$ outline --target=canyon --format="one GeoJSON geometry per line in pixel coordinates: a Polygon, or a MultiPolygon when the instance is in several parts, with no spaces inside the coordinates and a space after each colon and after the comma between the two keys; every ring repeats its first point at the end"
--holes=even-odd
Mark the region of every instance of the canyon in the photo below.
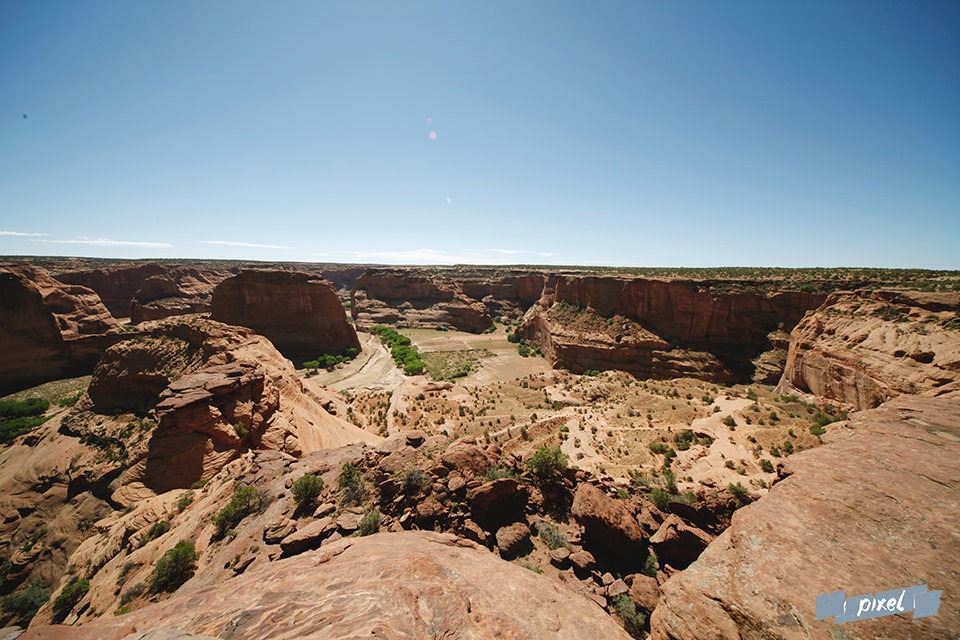
{"type": "Polygon", "coordinates": [[[2,598],[7,623],[30,624],[22,638],[257,637],[435,637],[439,632],[474,637],[834,638],[839,629],[860,637],[941,638],[957,628],[960,547],[948,524],[957,520],[952,469],[960,433],[960,294],[931,279],[906,284],[891,273],[668,273],[478,267],[435,268],[235,263],[115,263],[46,259],[34,263],[9,259],[0,264],[0,335],[9,355],[0,371],[4,393],[51,394],[45,422],[0,448],[2,598]],[[913,622],[902,616],[837,625],[814,617],[814,597],[844,588],[849,595],[912,586],[921,578],[944,593],[939,615],[913,622]],[[381,323],[400,330],[426,363],[424,374],[404,375],[370,328],[381,323]],[[170,591],[156,586],[158,566],[187,541],[194,557],[170,591]],[[303,360],[350,353],[328,367],[300,369],[303,360]],[[16,606],[42,590],[46,597],[27,618],[16,606]],[[299,492],[304,477],[312,477],[317,494],[305,501],[299,492]]]}

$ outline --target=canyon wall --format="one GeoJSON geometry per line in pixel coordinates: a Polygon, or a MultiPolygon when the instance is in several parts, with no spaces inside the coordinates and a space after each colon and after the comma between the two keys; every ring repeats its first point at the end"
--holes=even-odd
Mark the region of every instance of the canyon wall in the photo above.
{"type": "MultiPolygon", "coordinates": [[[[754,360],[778,346],[772,334],[792,328],[808,310],[819,307],[826,295],[799,291],[766,291],[760,285],[664,280],[625,276],[582,276],[561,274],[545,288],[541,299],[526,315],[518,333],[524,338],[539,345],[555,366],[578,372],[590,369],[619,369],[647,377],[668,377],[689,375],[715,381],[751,380],[758,368],[754,360]]],[[[765,380],[780,373],[763,370],[765,380]]]]}
{"type": "Polygon", "coordinates": [[[943,396],[960,394],[960,293],[937,293],[882,291],[861,291],[849,293],[832,294],[823,306],[807,314],[792,332],[787,362],[779,388],[782,393],[797,391],[840,402],[861,409],[873,408],[886,400],[899,395],[943,396]]]}
{"type": "Polygon", "coordinates": [[[358,326],[368,327],[377,324],[391,324],[400,327],[449,328],[478,334],[492,325],[492,319],[484,304],[465,295],[456,283],[410,269],[378,269],[369,270],[356,280],[351,297],[351,313],[358,326]]]}
{"type": "Polygon", "coordinates": [[[82,286],[64,285],[39,268],[25,265],[0,269],[0,351],[4,355],[0,362],[0,394],[5,394],[50,380],[88,374],[104,350],[122,337],[122,329],[93,291],[82,286]]]}

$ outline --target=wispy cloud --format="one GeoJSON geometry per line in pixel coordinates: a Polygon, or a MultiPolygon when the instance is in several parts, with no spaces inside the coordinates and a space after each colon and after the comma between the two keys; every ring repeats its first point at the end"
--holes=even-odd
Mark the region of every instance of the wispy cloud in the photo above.
{"type": "Polygon", "coordinates": [[[127,241],[107,239],[100,238],[96,239],[84,239],[58,240],[36,240],[39,242],[61,244],[71,244],[114,247],[133,247],[156,248],[172,248],[173,244],[156,242],[138,241],[127,241]]]}
{"type": "Polygon", "coordinates": [[[0,231],[0,236],[5,236],[28,237],[41,237],[49,234],[37,233],[29,233],[10,231],[0,231]]]}
{"type": "Polygon", "coordinates": [[[524,251],[515,249],[487,249],[488,252],[506,255],[518,255],[524,253],[524,251]]]}
{"type": "Polygon", "coordinates": [[[290,248],[286,246],[268,244],[241,242],[217,240],[213,240],[211,241],[200,241],[205,244],[224,246],[250,248],[273,249],[278,249],[285,250],[290,248]]]}
{"type": "Polygon", "coordinates": [[[555,255],[551,252],[539,252],[538,255],[540,256],[547,257],[555,255]]]}

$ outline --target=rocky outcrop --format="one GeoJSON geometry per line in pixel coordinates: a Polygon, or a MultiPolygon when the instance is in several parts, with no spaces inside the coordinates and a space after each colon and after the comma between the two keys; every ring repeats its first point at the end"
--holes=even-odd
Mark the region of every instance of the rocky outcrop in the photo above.
{"type": "Polygon", "coordinates": [[[832,295],[821,308],[806,315],[792,332],[787,362],[780,385],[781,392],[799,391],[847,404],[859,409],[872,408],[890,398],[903,394],[927,396],[957,396],[960,391],[960,293],[925,293],[919,292],[866,291],[832,295]]]}
{"type": "Polygon", "coordinates": [[[243,271],[238,275],[224,280],[214,289],[212,301],[212,317],[218,321],[250,328],[267,337],[282,354],[296,360],[313,359],[322,354],[340,355],[349,349],[359,353],[360,345],[356,332],[347,320],[344,308],[329,282],[305,273],[274,271],[243,271]]]}
{"type": "Polygon", "coordinates": [[[518,319],[535,303],[541,298],[548,277],[545,273],[520,273],[491,277],[466,277],[456,279],[461,291],[470,298],[482,302],[491,316],[495,318],[518,319]]]}
{"type": "Polygon", "coordinates": [[[88,374],[104,350],[121,337],[122,327],[110,314],[93,291],[81,286],[64,285],[39,268],[25,265],[0,269],[0,350],[3,354],[0,364],[0,395],[54,379],[88,374]]]}
{"type": "MultiPolygon", "coordinates": [[[[425,639],[442,637],[501,638],[626,639],[630,637],[595,605],[545,577],[503,561],[473,543],[448,535],[425,532],[404,532],[340,540],[314,552],[252,568],[226,582],[190,591],[116,619],[112,615],[79,628],[58,630],[64,639],[85,638],[92,632],[101,640],[121,640],[135,629],[140,633],[166,625],[200,635],[219,636],[227,629],[234,640],[383,637],[425,639]]],[[[49,638],[50,627],[36,627],[22,636],[22,640],[49,638]]]]}
{"type": "Polygon", "coordinates": [[[480,333],[491,326],[493,320],[484,304],[465,295],[456,283],[413,270],[377,268],[369,270],[356,280],[351,297],[351,313],[358,326],[368,327],[377,324],[391,324],[401,327],[445,328],[480,333]]]}
{"type": "Polygon", "coordinates": [[[734,287],[707,282],[655,279],[625,276],[592,276],[558,275],[553,286],[544,289],[543,297],[526,315],[520,333],[522,337],[538,344],[554,365],[579,372],[589,369],[620,369],[645,377],[691,376],[721,382],[751,379],[755,369],[754,360],[761,354],[774,348],[768,336],[779,328],[791,329],[805,312],[820,305],[825,296],[801,291],[769,291],[740,282],[734,287]]]}
{"type": "Polygon", "coordinates": [[[949,637],[960,627],[960,601],[954,587],[960,583],[960,545],[954,528],[960,517],[956,461],[960,456],[960,402],[955,400],[903,397],[852,417],[849,427],[835,430],[827,446],[801,452],[787,461],[784,473],[789,475],[758,501],[737,511],[730,525],[691,566],[662,585],[663,595],[651,619],[651,637],[657,640],[767,638],[828,640],[840,632],[858,637],[939,639],[949,637]],[[849,597],[913,586],[926,582],[930,590],[943,590],[938,615],[916,620],[909,614],[836,625],[833,619],[815,620],[815,597],[843,590],[849,597]]]}
{"type": "Polygon", "coordinates": [[[142,483],[156,492],[185,487],[214,475],[221,467],[248,448],[282,450],[293,455],[356,441],[374,442],[380,439],[327,412],[323,407],[325,400],[304,386],[291,366],[266,339],[250,330],[196,317],[161,320],[141,325],[145,335],[110,348],[94,372],[88,393],[96,412],[126,411],[148,415],[157,425],[143,460],[125,472],[119,484],[142,483]]]}
{"type": "Polygon", "coordinates": [[[213,290],[218,283],[231,275],[227,270],[202,270],[190,267],[175,267],[161,274],[154,275],[145,279],[130,301],[129,315],[132,323],[136,324],[145,321],[162,319],[168,317],[193,313],[208,313],[211,309],[211,299],[213,290]]]}

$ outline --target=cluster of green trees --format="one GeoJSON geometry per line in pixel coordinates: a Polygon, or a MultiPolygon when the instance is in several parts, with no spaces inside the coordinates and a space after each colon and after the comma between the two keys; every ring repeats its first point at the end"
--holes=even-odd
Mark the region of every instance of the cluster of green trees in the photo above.
{"type": "Polygon", "coordinates": [[[391,355],[398,366],[402,367],[405,373],[409,375],[415,375],[423,373],[425,366],[416,347],[412,346],[410,339],[391,328],[381,325],[376,325],[370,328],[371,333],[378,335],[383,343],[391,349],[391,355]]]}
{"type": "Polygon", "coordinates": [[[7,400],[0,401],[0,444],[9,444],[18,436],[30,431],[44,422],[47,418],[43,415],[49,407],[49,401],[35,397],[23,401],[7,400]]]}
{"type": "Polygon", "coordinates": [[[351,347],[344,350],[340,355],[326,354],[322,354],[315,359],[303,362],[303,367],[307,369],[318,369],[323,368],[328,369],[332,369],[339,364],[350,361],[358,355],[358,349],[351,347]]]}

